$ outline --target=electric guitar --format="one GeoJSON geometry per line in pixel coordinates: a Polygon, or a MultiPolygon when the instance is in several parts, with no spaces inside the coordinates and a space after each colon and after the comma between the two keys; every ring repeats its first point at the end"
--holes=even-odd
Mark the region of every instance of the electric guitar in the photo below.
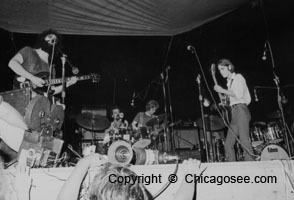
{"type": "MultiPolygon", "coordinates": [[[[21,76],[15,76],[14,79],[13,85],[15,89],[19,89],[31,87],[34,91],[39,92],[41,92],[42,93],[47,91],[48,87],[49,86],[59,84],[63,83],[62,82],[62,78],[48,79],[49,77],[49,72],[39,72],[41,73],[37,73],[35,76],[42,78],[45,82],[44,86],[42,87],[38,87],[32,83],[31,82],[31,81],[21,76]]],[[[99,82],[100,77],[99,75],[95,73],[92,73],[88,75],[76,76],[77,77],[77,81],[87,80],[91,79],[93,83],[99,82]]],[[[70,80],[73,76],[71,77],[66,77],[65,80],[66,82],[70,80]]]]}
{"type": "MultiPolygon", "coordinates": [[[[222,94],[224,93],[218,93],[217,91],[220,101],[219,106],[223,112],[224,117],[226,121],[226,122],[230,123],[230,117],[231,119],[230,114],[231,114],[230,109],[230,104],[228,95],[222,94]]],[[[216,68],[215,64],[212,64],[211,67],[211,72],[213,80],[215,85],[219,85],[218,84],[216,77],[216,68]]]]}

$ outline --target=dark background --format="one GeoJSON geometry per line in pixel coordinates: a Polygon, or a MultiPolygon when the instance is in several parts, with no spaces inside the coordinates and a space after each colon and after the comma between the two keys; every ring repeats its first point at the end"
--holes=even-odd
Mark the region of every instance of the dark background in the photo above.
{"type": "MultiPolygon", "coordinates": [[[[146,102],[151,99],[159,101],[161,107],[158,113],[162,113],[164,109],[163,90],[160,82],[160,73],[164,71],[166,67],[170,66],[169,75],[170,93],[174,119],[190,120],[195,121],[200,115],[200,107],[198,99],[198,87],[195,80],[200,71],[200,64],[203,68],[210,89],[213,89],[213,83],[209,69],[211,64],[224,57],[229,59],[234,63],[237,72],[242,73],[246,79],[252,96],[250,107],[252,115],[252,121],[260,120],[265,121],[268,114],[278,110],[276,94],[276,90],[266,89],[256,89],[259,101],[255,103],[253,91],[254,86],[262,86],[275,87],[272,73],[273,67],[268,50],[267,53],[267,61],[262,61],[265,40],[270,42],[277,75],[280,77],[281,89],[288,101],[285,105],[287,115],[291,116],[293,101],[293,81],[294,51],[293,7],[291,1],[279,1],[269,0],[264,2],[263,7],[256,1],[209,23],[186,33],[174,36],[97,36],[63,35],[63,49],[72,64],[80,69],[80,74],[97,73],[102,77],[99,83],[92,83],[88,81],[79,82],[67,90],[66,103],[66,112],[67,124],[74,126],[76,114],[80,112],[81,107],[88,105],[94,105],[104,107],[108,107],[115,104],[120,106],[130,122],[137,112],[143,110],[146,102]],[[187,45],[193,45],[196,49],[200,62],[198,63],[194,54],[187,50],[187,45]],[[136,91],[135,106],[131,106],[132,95],[136,91]]],[[[1,67],[0,92],[12,89],[12,81],[14,74],[7,65],[9,60],[16,52],[24,46],[33,46],[37,35],[29,34],[13,33],[0,29],[1,43],[0,65],[1,67]]],[[[58,54],[54,62],[58,71],[62,70],[58,54]]],[[[211,100],[207,88],[203,88],[207,98],[211,100]]],[[[71,70],[67,64],[67,74],[71,76],[71,70]]],[[[223,84],[221,77],[217,74],[218,80],[223,84]]]]}

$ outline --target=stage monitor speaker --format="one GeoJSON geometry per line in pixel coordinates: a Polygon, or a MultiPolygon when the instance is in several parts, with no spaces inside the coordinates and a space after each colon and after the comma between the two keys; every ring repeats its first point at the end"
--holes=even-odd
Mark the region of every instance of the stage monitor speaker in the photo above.
{"type": "Polygon", "coordinates": [[[12,106],[23,116],[25,115],[26,109],[30,101],[30,90],[29,88],[25,88],[23,89],[18,89],[4,92],[0,93],[0,94],[3,98],[4,101],[8,103],[12,106]]]}
{"type": "Polygon", "coordinates": [[[183,128],[175,129],[175,145],[176,149],[197,149],[201,146],[199,144],[198,133],[197,129],[193,127],[191,128],[185,128],[187,127],[183,128]]]}

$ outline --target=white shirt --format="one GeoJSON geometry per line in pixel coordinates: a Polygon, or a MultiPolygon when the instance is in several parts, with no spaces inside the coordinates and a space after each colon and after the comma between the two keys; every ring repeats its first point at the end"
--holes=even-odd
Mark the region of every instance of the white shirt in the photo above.
{"type": "Polygon", "coordinates": [[[235,94],[235,97],[233,97],[229,96],[230,100],[230,104],[231,106],[235,104],[242,103],[243,103],[247,105],[251,102],[251,97],[247,86],[246,81],[242,75],[240,74],[233,73],[230,80],[229,78],[227,81],[227,88],[235,94]]]}

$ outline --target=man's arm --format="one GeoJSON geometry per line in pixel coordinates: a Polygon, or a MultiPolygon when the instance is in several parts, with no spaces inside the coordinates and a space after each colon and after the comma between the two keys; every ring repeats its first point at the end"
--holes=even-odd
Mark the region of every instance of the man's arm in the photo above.
{"type": "Polygon", "coordinates": [[[139,121],[139,117],[140,113],[137,113],[137,114],[133,120],[132,123],[132,127],[135,131],[136,130],[139,128],[137,126],[139,121]]]}
{"type": "Polygon", "coordinates": [[[236,97],[235,93],[231,90],[225,89],[218,85],[216,85],[215,84],[214,89],[216,92],[224,94],[232,97],[236,97]]]}
{"type": "Polygon", "coordinates": [[[102,165],[106,162],[103,158],[103,156],[98,154],[92,154],[90,155],[85,157],[80,160],[67,180],[64,184],[60,191],[58,195],[57,200],[77,200],[78,198],[79,193],[81,184],[88,171],[89,168],[102,165]]]}
{"type": "Polygon", "coordinates": [[[193,197],[195,189],[195,184],[193,180],[192,183],[188,183],[185,179],[185,176],[188,174],[195,174],[199,176],[200,174],[200,166],[201,162],[195,159],[188,159],[190,160],[185,160],[183,163],[184,178],[178,190],[174,196],[174,200],[191,200],[193,197]]]}
{"type": "Polygon", "coordinates": [[[23,61],[23,58],[21,54],[19,53],[18,53],[9,61],[8,65],[15,73],[29,80],[35,85],[38,87],[42,87],[45,82],[44,80],[40,78],[35,76],[24,69],[22,65],[23,61]]]}

